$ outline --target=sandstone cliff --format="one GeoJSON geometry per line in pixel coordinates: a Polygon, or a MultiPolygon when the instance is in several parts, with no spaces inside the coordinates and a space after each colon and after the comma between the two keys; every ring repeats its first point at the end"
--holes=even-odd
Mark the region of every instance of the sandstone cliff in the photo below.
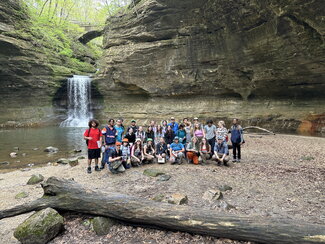
{"type": "MultiPolygon", "coordinates": [[[[68,76],[85,72],[95,72],[94,66],[89,63],[85,62],[86,50],[80,43],[75,45],[75,51],[79,50],[80,53],[76,52],[72,58],[60,54],[60,50],[55,47],[54,40],[50,40],[48,36],[33,27],[26,7],[19,0],[2,0],[0,3],[0,98],[0,126],[11,126],[30,125],[47,122],[51,122],[55,117],[53,101],[64,91],[59,89],[66,80],[68,76]]],[[[88,59],[93,60],[93,56],[90,52],[88,59]]]]}
{"type": "Polygon", "coordinates": [[[115,17],[108,19],[104,37],[105,54],[102,61],[101,74],[96,81],[104,98],[104,106],[100,118],[117,117],[145,119],[150,118],[162,119],[173,115],[179,118],[186,116],[199,116],[203,118],[226,118],[238,117],[243,119],[244,123],[263,125],[273,129],[325,131],[325,51],[324,44],[325,22],[323,16],[325,2],[321,0],[304,1],[300,0],[285,1],[275,0],[258,1],[250,0],[142,0],[137,2],[136,6],[115,17]]]}

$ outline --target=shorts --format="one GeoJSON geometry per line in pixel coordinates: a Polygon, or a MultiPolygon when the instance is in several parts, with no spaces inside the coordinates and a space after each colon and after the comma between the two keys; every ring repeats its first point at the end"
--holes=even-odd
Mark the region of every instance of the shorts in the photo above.
{"type": "Polygon", "coordinates": [[[101,149],[97,148],[99,149],[88,149],[88,159],[96,159],[100,158],[101,149]]]}

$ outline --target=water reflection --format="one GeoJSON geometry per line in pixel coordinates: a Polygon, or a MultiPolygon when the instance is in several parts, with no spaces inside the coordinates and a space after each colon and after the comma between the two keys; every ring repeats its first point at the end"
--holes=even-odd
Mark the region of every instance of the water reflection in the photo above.
{"type": "Polygon", "coordinates": [[[10,130],[0,130],[0,169],[25,167],[29,164],[42,164],[50,162],[55,162],[58,158],[65,157],[71,157],[75,156],[86,155],[86,145],[83,139],[83,134],[86,128],[75,128],[67,127],[63,128],[55,127],[47,127],[45,128],[26,128],[10,130]],[[45,153],[44,149],[49,146],[57,147],[59,150],[57,154],[51,154],[45,153]],[[15,152],[14,147],[19,147],[16,158],[11,158],[9,154],[15,152]],[[82,153],[76,154],[70,152],[76,149],[82,149],[82,153]],[[11,164],[1,164],[1,162],[8,162],[11,164]]]}

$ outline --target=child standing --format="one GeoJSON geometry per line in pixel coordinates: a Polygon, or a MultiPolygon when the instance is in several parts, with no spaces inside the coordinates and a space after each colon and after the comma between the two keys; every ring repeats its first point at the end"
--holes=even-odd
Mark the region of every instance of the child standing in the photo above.
{"type": "Polygon", "coordinates": [[[237,119],[233,119],[233,124],[230,129],[232,146],[233,146],[233,162],[240,162],[241,158],[241,146],[244,142],[243,135],[243,131],[242,127],[238,124],[239,122],[239,120],[237,119]]]}
{"type": "Polygon", "coordinates": [[[98,166],[98,160],[100,157],[100,149],[102,144],[101,141],[102,134],[99,128],[98,129],[99,123],[97,120],[93,119],[91,120],[90,120],[88,124],[89,128],[84,133],[84,138],[86,141],[88,148],[88,166],[87,171],[90,175],[91,171],[91,165],[93,158],[95,161],[95,171],[100,171],[100,170],[98,166]]]}

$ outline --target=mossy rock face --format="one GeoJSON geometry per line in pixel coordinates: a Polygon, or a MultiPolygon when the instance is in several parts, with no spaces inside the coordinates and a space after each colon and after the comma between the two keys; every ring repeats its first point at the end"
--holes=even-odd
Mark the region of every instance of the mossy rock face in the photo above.
{"type": "Polygon", "coordinates": [[[93,228],[97,235],[104,235],[108,234],[112,226],[116,224],[115,220],[109,218],[101,217],[95,217],[92,222],[93,228]]]}
{"type": "Polygon", "coordinates": [[[156,177],[160,175],[164,175],[166,173],[164,172],[163,172],[157,169],[147,169],[145,170],[144,170],[143,174],[151,177],[156,177]]]}
{"type": "Polygon", "coordinates": [[[40,174],[35,174],[37,175],[32,175],[32,177],[28,180],[27,184],[30,185],[37,184],[43,181],[44,180],[44,176],[43,176],[40,174]]]}
{"type": "Polygon", "coordinates": [[[18,239],[21,243],[26,244],[45,244],[58,235],[58,234],[63,228],[64,219],[57,211],[51,208],[48,208],[43,210],[39,211],[32,215],[21,224],[17,227],[14,233],[14,237],[18,239]]]}
{"type": "Polygon", "coordinates": [[[29,194],[25,192],[22,192],[18,193],[15,197],[15,199],[20,199],[25,198],[29,196],[29,194]]]}

